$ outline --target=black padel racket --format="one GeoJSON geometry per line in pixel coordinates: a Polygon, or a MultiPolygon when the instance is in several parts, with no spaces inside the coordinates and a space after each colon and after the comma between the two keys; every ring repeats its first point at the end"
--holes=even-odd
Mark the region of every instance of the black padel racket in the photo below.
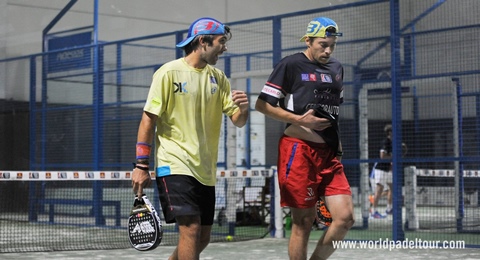
{"type": "Polygon", "coordinates": [[[135,197],[135,201],[128,220],[128,229],[129,241],[134,248],[140,251],[145,251],[155,249],[160,243],[162,238],[163,232],[161,221],[154,207],[144,194],[141,198],[135,197]]]}
{"type": "Polygon", "coordinates": [[[326,118],[329,120],[332,126],[322,131],[316,131],[325,141],[334,151],[335,153],[338,151],[338,147],[340,142],[340,133],[338,124],[334,116],[327,112],[321,107],[318,107],[314,109],[316,113],[315,114],[317,117],[326,118]]]}

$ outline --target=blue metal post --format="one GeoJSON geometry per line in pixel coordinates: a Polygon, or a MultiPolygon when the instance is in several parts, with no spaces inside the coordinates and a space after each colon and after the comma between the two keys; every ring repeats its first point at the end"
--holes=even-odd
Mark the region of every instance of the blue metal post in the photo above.
{"type": "Polygon", "coordinates": [[[274,66],[281,60],[282,56],[282,42],[281,35],[282,35],[281,31],[282,29],[281,18],[277,17],[274,17],[272,23],[273,21],[273,32],[272,39],[273,47],[272,45],[273,51],[272,50],[273,55],[272,60],[273,65],[272,68],[274,66]]]}
{"type": "Polygon", "coordinates": [[[30,96],[29,107],[30,115],[29,119],[30,129],[29,133],[30,145],[29,144],[30,149],[29,154],[30,160],[30,164],[29,169],[34,169],[35,162],[36,140],[36,112],[37,114],[36,107],[36,72],[37,74],[36,65],[36,56],[32,56],[30,59],[30,96]]]}
{"type": "MultiPolygon", "coordinates": [[[[177,59],[183,57],[183,49],[180,48],[176,48],[175,53],[177,59]]],[[[175,44],[182,41],[183,39],[183,32],[177,32],[176,35],[176,42],[175,44]]]]}
{"type": "Polygon", "coordinates": [[[458,124],[458,133],[454,133],[458,136],[458,158],[457,158],[459,166],[458,179],[458,193],[459,199],[458,197],[459,202],[457,206],[457,217],[456,221],[457,231],[463,231],[464,205],[464,181],[463,170],[464,168],[461,159],[463,156],[463,137],[462,130],[463,126],[462,111],[462,87],[459,78],[452,78],[456,85],[457,112],[458,124]]]}
{"type": "Polygon", "coordinates": [[[116,60],[116,84],[117,88],[116,95],[116,102],[121,102],[122,100],[122,87],[121,89],[122,83],[122,70],[121,72],[122,66],[122,44],[120,43],[119,42],[116,46],[117,49],[116,54],[117,55],[116,60]]]}
{"type": "Polygon", "coordinates": [[[392,135],[393,143],[393,164],[392,168],[393,180],[393,206],[393,212],[392,235],[393,240],[404,240],[405,238],[404,232],[402,226],[402,172],[401,146],[402,140],[402,134],[401,93],[401,66],[400,43],[400,39],[401,33],[400,29],[399,0],[390,0],[390,26],[391,64],[392,101],[392,121],[393,131],[392,135]]]}
{"type": "MultiPolygon", "coordinates": [[[[29,134],[30,138],[30,169],[33,169],[34,162],[35,158],[36,144],[36,86],[36,56],[32,56],[30,60],[30,101],[29,105],[30,115],[29,121],[30,123],[30,130],[29,134]]],[[[35,186],[36,182],[32,181],[33,182],[29,182],[29,206],[28,221],[37,221],[38,217],[36,205],[37,205],[36,189],[35,186]]]]}
{"type": "MultiPolygon", "coordinates": [[[[230,56],[226,55],[224,59],[224,71],[225,75],[229,78],[231,77],[231,60],[230,56]]],[[[225,145],[228,139],[228,117],[226,116],[224,116],[224,123],[225,121],[224,128],[224,143],[225,145]]],[[[227,168],[231,166],[227,165],[228,155],[228,148],[226,144],[224,147],[224,156],[225,168],[227,168]]]]}
{"type": "MultiPolygon", "coordinates": [[[[245,149],[244,153],[246,164],[246,168],[249,169],[251,168],[251,120],[248,120],[246,125],[245,132],[245,149]]],[[[248,77],[246,80],[246,89],[247,97],[250,105],[251,100],[250,96],[251,92],[251,79],[248,77]]],[[[251,57],[249,54],[246,58],[246,71],[250,71],[251,69],[251,57]]],[[[249,112],[251,112],[250,107],[249,108],[249,112]]]]}
{"type": "MultiPolygon", "coordinates": [[[[94,163],[93,168],[96,170],[100,170],[103,159],[103,144],[102,140],[103,132],[103,80],[101,60],[103,59],[102,50],[99,45],[98,40],[98,9],[99,7],[98,0],[94,0],[94,23],[93,42],[94,46],[93,65],[93,118],[94,122],[93,135],[93,161],[94,163]]],[[[103,184],[99,181],[93,181],[93,209],[96,225],[105,225],[105,220],[103,217],[103,184]]]]}
{"type": "Polygon", "coordinates": [[[413,104],[414,132],[414,140],[413,147],[410,149],[414,151],[414,153],[410,155],[417,158],[418,155],[419,147],[418,147],[420,132],[420,126],[419,103],[419,99],[417,93],[417,88],[415,85],[413,88],[412,86],[413,98],[413,104]]]}
{"type": "MultiPolygon", "coordinates": [[[[41,92],[41,128],[40,141],[41,145],[40,154],[40,169],[45,171],[46,151],[47,141],[46,132],[46,119],[47,115],[46,111],[47,107],[47,79],[46,81],[47,75],[47,61],[48,59],[46,55],[42,55],[42,70],[41,85],[42,83],[41,92]]],[[[35,157],[31,158],[33,161],[35,157]]]]}

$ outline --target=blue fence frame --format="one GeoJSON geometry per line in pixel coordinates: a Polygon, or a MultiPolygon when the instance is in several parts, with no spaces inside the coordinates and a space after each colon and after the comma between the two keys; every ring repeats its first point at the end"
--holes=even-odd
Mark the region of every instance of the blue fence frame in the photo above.
{"type": "MultiPolygon", "coordinates": [[[[89,45],[74,47],[69,50],[93,50],[93,69],[62,75],[50,75],[46,70],[47,66],[43,65],[41,72],[37,70],[39,62],[44,64],[47,56],[57,54],[63,50],[49,51],[38,54],[2,60],[5,64],[15,60],[30,59],[30,129],[30,168],[38,170],[69,168],[89,168],[93,170],[101,170],[111,167],[131,167],[129,162],[119,161],[115,162],[105,161],[105,122],[120,120],[135,122],[138,118],[129,117],[109,119],[105,118],[105,109],[118,106],[143,103],[143,100],[121,101],[122,86],[126,84],[122,78],[126,72],[140,70],[148,70],[152,72],[165,61],[130,67],[123,67],[125,48],[136,46],[155,49],[162,49],[177,58],[183,56],[182,50],[171,47],[185,36],[186,30],[152,35],[106,43],[98,41],[98,4],[95,0],[94,42],[89,45]],[[86,109],[91,109],[93,114],[92,141],[92,160],[86,163],[82,162],[49,163],[47,159],[48,155],[46,144],[48,123],[47,114],[53,111],[86,109]],[[82,105],[49,106],[47,94],[50,80],[68,80],[73,77],[92,77],[93,104],[82,105]],[[118,87],[116,102],[105,103],[105,86],[112,83],[106,82],[105,75],[111,73],[115,75],[115,83],[118,87]],[[172,39],[168,45],[150,45],[140,43],[154,39],[172,39]],[[38,72],[42,74],[41,81],[41,100],[37,100],[35,93],[38,86],[37,77],[38,72]],[[105,63],[106,56],[110,57],[114,52],[116,56],[114,66],[106,68],[105,63]],[[106,49],[115,49],[106,55],[106,49]]],[[[281,15],[234,22],[229,24],[232,28],[264,22],[271,25],[271,50],[262,50],[245,53],[227,53],[221,57],[221,67],[228,76],[239,71],[238,60],[245,59],[244,71],[255,70],[254,59],[271,59],[271,68],[284,56],[292,52],[303,50],[303,46],[284,47],[283,33],[286,29],[286,21],[298,17],[302,18],[316,14],[328,14],[336,15],[340,12],[355,8],[362,8],[388,4],[390,28],[389,34],[363,39],[362,35],[339,42],[338,49],[368,42],[381,42],[376,48],[367,52],[353,63],[346,63],[345,67],[351,69],[353,75],[358,75],[365,69],[364,65],[384,48],[390,46],[389,72],[391,77],[385,81],[391,83],[392,89],[391,94],[394,156],[392,160],[394,167],[394,208],[392,236],[394,240],[403,240],[405,236],[402,226],[403,219],[401,211],[402,205],[402,166],[406,163],[433,162],[437,161],[448,162],[458,162],[462,170],[465,163],[474,163],[480,161],[480,137],[476,145],[477,149],[474,155],[464,156],[461,149],[458,155],[440,157],[422,156],[405,158],[401,157],[401,145],[404,134],[402,130],[402,82],[407,80],[452,77],[452,84],[458,88],[457,98],[459,125],[458,139],[463,145],[462,126],[462,99],[474,96],[476,105],[474,126],[476,135],[480,136],[480,93],[474,92],[462,93],[462,77],[480,75],[480,71],[477,67],[470,70],[461,69],[425,74],[418,73],[417,66],[418,53],[416,45],[417,37],[432,34],[474,30],[480,29],[480,23],[448,28],[434,28],[421,31],[417,30],[417,24],[446,4],[448,0],[439,0],[412,19],[406,25],[401,26],[400,0],[371,0],[281,15]]],[[[358,117],[353,117],[348,123],[355,128],[345,139],[349,154],[342,163],[348,168],[357,168],[360,163],[373,163],[380,160],[376,156],[365,160],[354,155],[359,154],[358,117]]],[[[358,116],[358,95],[364,85],[380,81],[376,79],[358,79],[353,76],[344,82],[345,86],[352,87],[353,97],[345,102],[344,106],[351,107],[358,116]]],[[[414,132],[419,132],[420,119],[417,113],[413,118],[414,132]]],[[[52,23],[56,22],[77,1],[71,1],[52,23]]],[[[101,203],[101,183],[94,187],[99,200],[93,203],[101,203]]],[[[249,78],[245,87],[248,93],[255,95],[249,78]]],[[[460,204],[457,209],[459,216],[463,216],[464,205],[460,204]]],[[[459,194],[463,194],[464,184],[460,177],[459,194]]],[[[461,217],[457,224],[457,231],[463,231],[461,217]]],[[[411,89],[416,104],[418,104],[415,87],[411,89]]],[[[361,228],[368,228],[368,220],[364,219],[361,228]]],[[[249,153],[247,156],[247,168],[251,166],[249,153]]],[[[247,131],[247,148],[249,149],[249,134],[247,131]]],[[[101,216],[101,212],[95,212],[96,216],[101,216]]]]}

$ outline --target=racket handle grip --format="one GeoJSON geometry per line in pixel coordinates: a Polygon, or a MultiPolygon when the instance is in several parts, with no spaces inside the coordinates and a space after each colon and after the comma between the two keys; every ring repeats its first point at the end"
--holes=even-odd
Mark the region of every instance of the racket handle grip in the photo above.
{"type": "Polygon", "coordinates": [[[142,196],[140,199],[136,194],[135,197],[134,206],[146,204],[145,203],[143,199],[145,195],[146,194],[142,194],[142,196]]]}

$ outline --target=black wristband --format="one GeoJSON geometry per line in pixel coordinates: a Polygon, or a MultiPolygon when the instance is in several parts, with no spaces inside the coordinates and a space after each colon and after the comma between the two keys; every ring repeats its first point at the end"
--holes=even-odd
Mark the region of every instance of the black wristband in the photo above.
{"type": "Polygon", "coordinates": [[[136,164],[140,164],[149,165],[149,159],[145,159],[146,158],[142,159],[138,159],[136,160],[136,164]]]}
{"type": "Polygon", "coordinates": [[[141,170],[149,172],[149,168],[147,167],[140,166],[134,163],[132,163],[135,169],[136,168],[141,169],[141,170]]]}
{"type": "Polygon", "coordinates": [[[343,156],[343,151],[337,151],[336,156],[343,156]]]}

